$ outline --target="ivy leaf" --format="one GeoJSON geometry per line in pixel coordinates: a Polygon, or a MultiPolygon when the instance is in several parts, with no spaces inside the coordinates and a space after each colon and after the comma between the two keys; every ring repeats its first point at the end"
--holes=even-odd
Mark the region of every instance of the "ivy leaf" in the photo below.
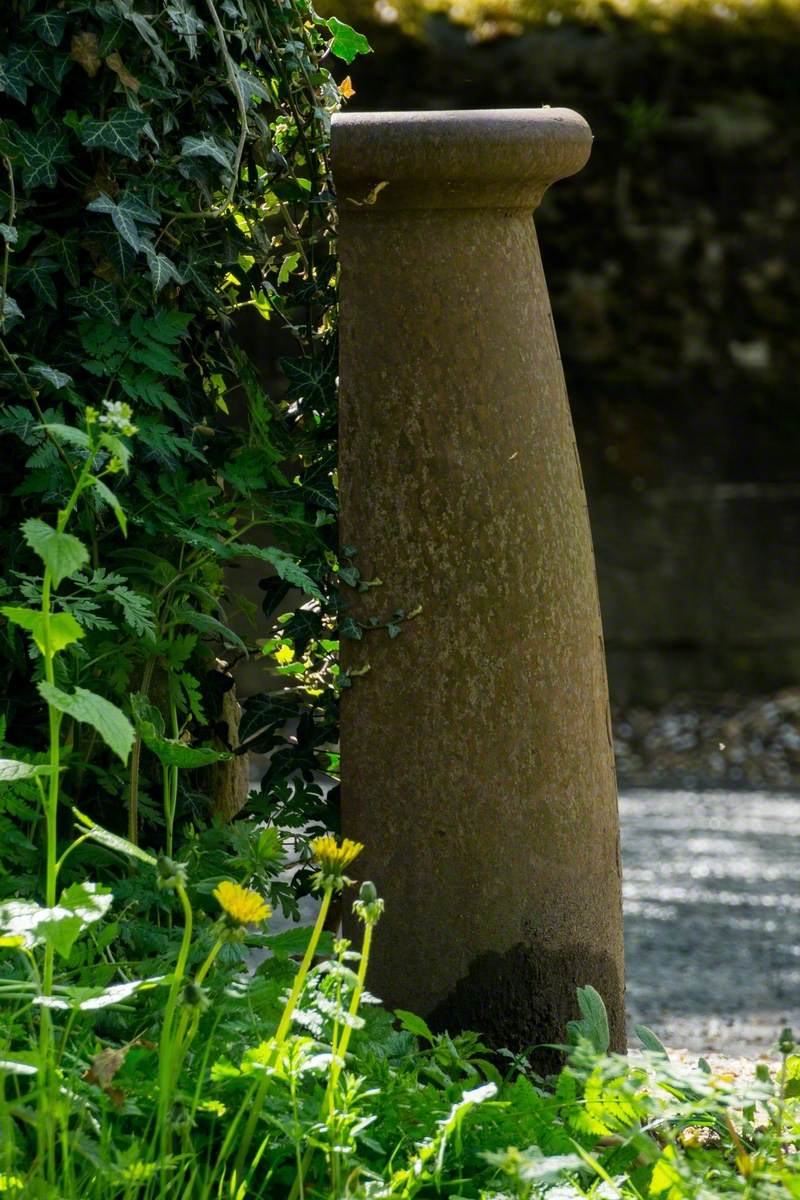
{"type": "Polygon", "coordinates": [[[86,205],[89,211],[109,214],[115,227],[122,238],[137,252],[143,248],[142,240],[136,222],[145,224],[158,225],[160,221],[160,214],[142,201],[134,194],[126,191],[116,202],[103,193],[86,205]]]}
{"type": "Polygon", "coordinates": [[[57,308],[57,293],[51,275],[59,269],[56,262],[47,258],[33,258],[23,267],[16,268],[14,272],[14,279],[17,284],[30,287],[39,298],[49,307],[57,308]]]}
{"type": "Polygon", "coordinates": [[[89,316],[98,317],[109,320],[114,324],[119,324],[120,314],[116,291],[113,285],[95,278],[87,287],[75,291],[68,297],[68,304],[83,308],[89,316]]]}
{"type": "Polygon", "coordinates": [[[57,181],[56,167],[69,161],[68,139],[66,133],[51,125],[47,125],[30,133],[21,129],[15,130],[14,143],[23,158],[22,180],[25,187],[30,190],[38,186],[54,187],[57,181]]]}
{"type": "Polygon", "coordinates": [[[370,44],[366,37],[335,17],[331,17],[324,23],[333,35],[329,51],[349,64],[360,54],[366,54],[372,51],[370,44]]]}
{"type": "Polygon", "coordinates": [[[0,301],[2,301],[2,322],[7,328],[18,321],[24,319],[24,314],[15,300],[10,295],[4,294],[0,288],[0,301]]]}
{"type": "Polygon", "coordinates": [[[289,383],[288,398],[304,401],[313,406],[322,408],[327,401],[331,384],[331,377],[326,362],[309,357],[283,358],[279,360],[279,366],[289,383]]]}
{"type": "Polygon", "coordinates": [[[62,81],[71,65],[71,60],[67,54],[60,52],[53,53],[53,49],[41,44],[27,43],[20,48],[18,60],[18,69],[25,72],[34,82],[56,95],[60,93],[62,81]]]}
{"type": "Polygon", "coordinates": [[[7,58],[0,58],[0,91],[23,104],[27,103],[27,88],[28,82],[25,74],[21,67],[19,47],[14,45],[7,58]]]}
{"type": "Polygon", "coordinates": [[[0,235],[2,235],[6,243],[10,246],[16,245],[18,238],[18,231],[15,227],[5,223],[0,223],[0,235]]]}
{"type": "Polygon", "coordinates": [[[66,26],[66,17],[63,13],[56,11],[31,14],[24,22],[24,28],[34,30],[39,37],[48,45],[56,47],[61,43],[66,26]]]}
{"type": "Polygon", "coordinates": [[[36,684],[40,694],[47,704],[75,720],[92,726],[100,735],[112,751],[126,764],[134,741],[134,728],[121,710],[103,697],[79,687],[71,695],[44,680],[36,684]]]}
{"type": "MultiPolygon", "coordinates": [[[[42,611],[9,606],[0,608],[0,615],[4,616],[11,622],[29,632],[41,653],[45,654],[45,619],[42,611]]],[[[49,623],[50,637],[50,647],[53,653],[57,653],[84,637],[84,631],[72,615],[68,613],[51,614],[49,623]]]]}
{"type": "Polygon", "coordinates": [[[73,381],[71,376],[52,367],[43,363],[33,363],[29,368],[29,372],[36,375],[51,385],[57,391],[73,381]]]}
{"type": "Polygon", "coordinates": [[[30,518],[22,524],[23,536],[30,547],[43,561],[52,576],[56,589],[64,579],[74,576],[89,559],[88,551],[80,540],[71,534],[58,532],[45,522],[36,518],[30,518]]]}
{"type": "Polygon", "coordinates": [[[208,135],[188,136],[181,139],[181,150],[184,157],[209,157],[213,159],[229,171],[233,170],[234,154],[233,149],[222,145],[218,140],[208,135]]]}
{"type": "Polygon", "coordinates": [[[107,149],[125,157],[137,160],[139,156],[139,138],[148,122],[148,114],[129,108],[116,108],[103,120],[88,117],[79,124],[79,135],[83,145],[90,149],[107,149]]]}
{"type": "Polygon", "coordinates": [[[167,256],[154,252],[148,245],[144,246],[153,284],[154,291],[157,295],[171,279],[180,284],[184,281],[177,268],[167,256]]]}

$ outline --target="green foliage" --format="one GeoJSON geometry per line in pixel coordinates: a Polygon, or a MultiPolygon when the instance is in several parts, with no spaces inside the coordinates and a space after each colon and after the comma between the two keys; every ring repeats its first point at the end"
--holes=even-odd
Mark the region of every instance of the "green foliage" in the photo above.
{"type": "Polygon", "coordinates": [[[45,743],[46,701],[77,725],[63,764],[65,791],[102,822],[158,849],[189,822],[207,825],[210,813],[198,799],[203,783],[177,774],[231,759],[235,739],[221,718],[227,664],[260,653],[251,614],[236,618],[235,563],[263,563],[265,618],[301,613],[307,637],[276,627],[276,648],[297,648],[291,668],[276,658],[277,684],[305,733],[300,743],[274,729],[281,751],[272,762],[260,809],[330,773],[336,718],[335,266],[328,150],[330,116],[341,97],[322,61],[328,52],[350,60],[370,47],[352,28],[318,18],[306,0],[233,0],[147,5],[135,0],[10,0],[0,17],[0,90],[5,93],[0,130],[0,436],[7,450],[0,461],[3,520],[4,712],[8,744],[37,750],[45,743]],[[52,648],[60,653],[57,680],[42,681],[41,571],[48,570],[53,597],[48,627],[52,648]],[[131,692],[143,696],[158,716],[137,721],[131,757],[131,692]],[[85,482],[69,534],[57,524],[78,479],[85,482]],[[277,361],[244,346],[279,345],[285,385],[276,379],[277,361]],[[130,765],[122,774],[108,750],[130,765]]]}

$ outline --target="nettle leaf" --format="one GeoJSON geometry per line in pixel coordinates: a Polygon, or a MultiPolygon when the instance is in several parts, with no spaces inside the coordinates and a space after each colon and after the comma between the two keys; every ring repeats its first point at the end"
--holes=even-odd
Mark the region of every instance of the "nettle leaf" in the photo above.
{"type": "MultiPolygon", "coordinates": [[[[37,647],[42,654],[46,653],[45,631],[46,627],[45,616],[40,610],[9,606],[0,608],[0,615],[5,616],[7,620],[30,633],[37,647]]],[[[53,653],[57,653],[84,637],[84,631],[72,615],[68,613],[50,614],[49,623],[50,649],[53,653]]]]}
{"type": "Polygon", "coordinates": [[[57,11],[32,14],[26,18],[23,24],[24,30],[32,29],[46,43],[51,46],[56,47],[61,43],[66,26],[66,15],[57,11]]]}
{"type": "Polygon", "coordinates": [[[95,494],[103,504],[111,508],[116,518],[123,536],[127,536],[127,517],[118,499],[114,493],[103,480],[95,477],[93,480],[93,486],[95,494]]]}
{"type": "Polygon", "coordinates": [[[159,733],[151,721],[140,720],[138,727],[142,741],[156,756],[162,764],[185,769],[189,769],[207,766],[217,762],[231,760],[232,754],[227,751],[217,751],[210,747],[193,747],[176,739],[169,738],[159,733]]]}
{"type": "Polygon", "coordinates": [[[334,16],[323,22],[334,36],[330,44],[330,52],[349,64],[360,54],[366,54],[371,52],[372,48],[367,38],[355,30],[349,25],[334,16]]]}
{"type": "Polygon", "coordinates": [[[147,114],[131,108],[118,108],[111,111],[103,121],[93,118],[87,118],[80,123],[79,134],[81,142],[89,149],[106,149],[133,160],[139,160],[139,138],[148,122],[147,114]]]}
{"type": "Polygon", "coordinates": [[[90,725],[97,731],[112,751],[126,764],[134,741],[134,728],[121,710],[103,697],[79,687],[71,695],[44,681],[40,681],[37,685],[40,694],[45,702],[77,721],[90,725]]]}
{"type": "Polygon", "coordinates": [[[81,541],[71,534],[59,533],[45,522],[35,518],[30,518],[22,524],[23,536],[30,547],[43,561],[52,576],[56,589],[64,579],[74,576],[89,559],[88,551],[81,541]]]}
{"type": "Polygon", "coordinates": [[[181,150],[184,157],[210,157],[231,172],[235,158],[235,148],[229,144],[222,145],[216,138],[206,135],[201,136],[186,136],[181,141],[181,150]]]}
{"type": "Polygon", "coordinates": [[[69,374],[60,371],[44,363],[33,363],[28,369],[30,373],[35,375],[51,385],[54,389],[58,390],[73,382],[72,378],[69,374]]]}

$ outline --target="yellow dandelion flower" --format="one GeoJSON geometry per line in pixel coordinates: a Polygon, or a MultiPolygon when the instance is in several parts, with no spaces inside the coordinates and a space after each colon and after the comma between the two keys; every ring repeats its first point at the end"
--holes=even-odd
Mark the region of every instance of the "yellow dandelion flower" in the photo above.
{"type": "Polygon", "coordinates": [[[344,871],[354,860],[364,848],[362,844],[346,838],[339,844],[332,835],[325,835],[312,840],[310,844],[311,851],[319,866],[319,878],[322,883],[329,881],[340,883],[344,881],[344,871]]]}
{"type": "Polygon", "coordinates": [[[230,881],[222,881],[213,893],[231,923],[238,926],[249,924],[259,924],[271,917],[271,908],[257,892],[230,881]]]}

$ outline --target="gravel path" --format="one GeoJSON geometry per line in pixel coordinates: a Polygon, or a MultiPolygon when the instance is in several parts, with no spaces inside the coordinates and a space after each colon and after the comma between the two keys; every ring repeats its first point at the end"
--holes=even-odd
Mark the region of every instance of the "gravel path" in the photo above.
{"type": "Polygon", "coordinates": [[[755,793],[638,791],[621,795],[629,1024],[646,1023],[670,1046],[754,1057],[771,1049],[780,1029],[788,1024],[800,1032],[800,796],[755,793]]]}

